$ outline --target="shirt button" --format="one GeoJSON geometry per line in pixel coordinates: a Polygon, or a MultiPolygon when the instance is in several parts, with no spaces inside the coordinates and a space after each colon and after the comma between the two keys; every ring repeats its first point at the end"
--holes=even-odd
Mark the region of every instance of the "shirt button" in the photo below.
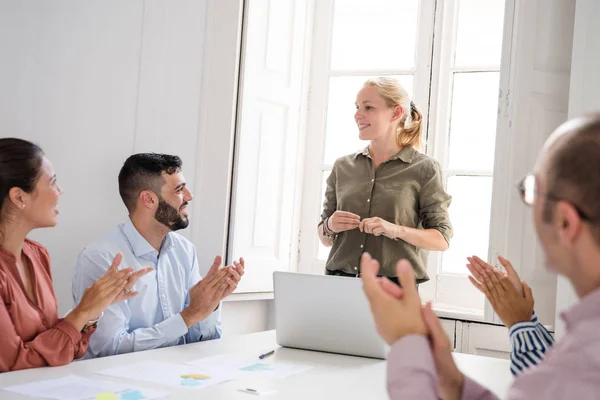
{"type": "Polygon", "coordinates": [[[364,248],[364,247],[361,243],[360,248],[364,248]]]}
{"type": "Polygon", "coordinates": [[[371,179],[371,182],[374,182],[375,179],[371,179]]]}
{"type": "Polygon", "coordinates": [[[370,199],[367,199],[367,202],[370,202],[370,199]]]}
{"type": "Polygon", "coordinates": [[[357,267],[354,267],[355,272],[357,269],[357,267]]]}

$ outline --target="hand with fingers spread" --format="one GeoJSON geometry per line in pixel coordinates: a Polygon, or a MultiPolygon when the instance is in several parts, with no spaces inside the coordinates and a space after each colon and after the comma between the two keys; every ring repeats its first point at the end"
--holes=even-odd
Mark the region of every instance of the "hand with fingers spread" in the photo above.
{"type": "Polygon", "coordinates": [[[350,212],[342,211],[338,210],[333,213],[325,222],[327,224],[326,228],[330,231],[334,233],[338,233],[358,228],[360,223],[360,216],[350,212]]]}
{"type": "Polygon", "coordinates": [[[502,257],[498,258],[506,270],[506,273],[501,272],[478,257],[474,256],[468,258],[469,263],[467,267],[472,274],[469,279],[474,286],[484,294],[504,324],[509,328],[516,323],[530,321],[532,317],[534,302],[531,289],[525,282],[521,282],[518,275],[510,262],[502,257]]]}
{"type": "Polygon", "coordinates": [[[222,261],[221,256],[216,256],[213,264],[204,278],[194,285],[189,291],[190,305],[180,313],[188,327],[206,319],[216,309],[220,302],[225,296],[231,285],[234,285],[233,280],[230,275],[230,268],[219,269],[222,261]]]}
{"type": "Polygon", "coordinates": [[[227,267],[229,273],[230,283],[223,297],[224,298],[230,295],[236,288],[245,272],[245,260],[242,258],[240,258],[239,261],[234,261],[233,266],[227,267]]]}
{"type": "Polygon", "coordinates": [[[77,327],[83,327],[87,321],[97,318],[107,307],[116,302],[134,297],[138,293],[134,292],[125,293],[128,284],[132,284],[143,275],[148,272],[146,269],[139,271],[134,274],[132,267],[117,270],[122,260],[122,254],[118,253],[115,257],[111,265],[102,278],[98,279],[95,283],[85,290],[80,302],[70,314],[65,317],[77,327]]]}
{"type": "Polygon", "coordinates": [[[414,272],[408,261],[402,260],[397,263],[397,275],[402,286],[401,290],[390,289],[397,295],[389,294],[385,287],[392,282],[376,278],[380,264],[367,253],[363,253],[361,260],[361,278],[363,282],[363,289],[369,301],[378,332],[387,343],[391,345],[403,337],[409,335],[427,335],[427,330],[422,315],[420,298],[416,288],[414,272]]]}
{"type": "MultiPolygon", "coordinates": [[[[509,261],[500,255],[498,255],[498,260],[505,270],[504,276],[509,280],[518,292],[522,292],[523,289],[521,280],[518,274],[509,261]]],[[[484,261],[480,258],[476,256],[468,257],[469,264],[467,266],[470,270],[474,263],[481,268],[486,268],[489,270],[494,270],[499,271],[491,265],[484,261]]],[[[479,280],[477,276],[474,277],[479,280]]]]}
{"type": "Polygon", "coordinates": [[[131,274],[123,291],[120,292],[113,302],[113,304],[126,300],[130,299],[138,295],[140,293],[134,290],[135,283],[143,276],[150,272],[154,270],[153,268],[143,268],[131,274]]]}
{"type": "Polygon", "coordinates": [[[359,227],[360,231],[365,233],[372,234],[375,236],[386,235],[390,237],[398,237],[397,233],[396,233],[398,226],[383,219],[378,217],[374,217],[370,218],[366,218],[361,221],[359,227]]]}

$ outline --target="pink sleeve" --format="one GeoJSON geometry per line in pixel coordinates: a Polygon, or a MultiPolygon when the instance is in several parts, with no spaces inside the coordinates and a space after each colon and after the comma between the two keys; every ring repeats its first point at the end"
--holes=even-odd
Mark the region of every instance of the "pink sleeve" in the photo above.
{"type": "Polygon", "coordinates": [[[409,399],[432,400],[438,400],[437,387],[437,379],[433,357],[426,337],[419,335],[411,335],[403,338],[394,344],[388,357],[387,374],[387,383],[388,393],[391,400],[409,399]]]}
{"type": "Polygon", "coordinates": [[[25,343],[17,333],[4,302],[0,306],[0,325],[2,329],[2,337],[0,341],[0,372],[4,372],[50,365],[55,366],[69,364],[75,357],[76,353],[80,353],[82,349],[80,343],[82,336],[76,328],[67,321],[61,320],[53,327],[39,334],[32,340],[25,343]]]}
{"type": "Polygon", "coordinates": [[[478,383],[466,376],[465,377],[463,392],[461,398],[463,400],[497,400],[498,398],[494,394],[484,387],[478,383]]]}
{"type": "Polygon", "coordinates": [[[94,327],[88,330],[89,331],[84,331],[81,335],[81,339],[77,345],[76,348],[75,355],[74,359],[78,359],[84,356],[87,351],[92,334],[96,331],[97,327],[98,326],[94,326],[94,327]]]}
{"type": "MultiPolygon", "coordinates": [[[[388,358],[387,377],[388,394],[391,400],[409,399],[438,400],[437,377],[433,356],[427,337],[420,335],[411,335],[403,338],[394,344],[388,358]]],[[[466,376],[461,399],[466,400],[497,400],[496,396],[466,376]]]]}

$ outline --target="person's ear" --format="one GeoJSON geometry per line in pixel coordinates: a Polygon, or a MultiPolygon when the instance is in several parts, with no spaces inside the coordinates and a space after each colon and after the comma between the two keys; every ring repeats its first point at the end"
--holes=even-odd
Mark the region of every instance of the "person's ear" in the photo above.
{"type": "Polygon", "coordinates": [[[148,190],[144,190],[139,193],[138,201],[140,205],[147,209],[154,210],[158,209],[159,201],[158,196],[152,191],[148,190]]]}
{"type": "Polygon", "coordinates": [[[400,119],[401,118],[403,113],[403,108],[399,105],[395,105],[397,106],[394,106],[392,117],[392,121],[396,121],[400,119]]]}
{"type": "Polygon", "coordinates": [[[24,192],[21,188],[14,187],[9,190],[8,196],[10,201],[16,208],[20,209],[24,209],[29,201],[30,197],[28,193],[24,192]]]}
{"type": "Polygon", "coordinates": [[[579,213],[573,205],[564,201],[559,201],[556,206],[555,211],[555,225],[558,232],[559,241],[566,245],[571,245],[576,239],[581,232],[583,226],[583,222],[579,213]]]}

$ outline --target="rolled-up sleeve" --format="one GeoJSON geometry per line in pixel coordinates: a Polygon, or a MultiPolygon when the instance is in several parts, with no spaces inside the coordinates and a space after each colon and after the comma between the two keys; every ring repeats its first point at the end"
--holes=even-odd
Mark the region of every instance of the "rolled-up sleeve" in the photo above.
{"type": "Polygon", "coordinates": [[[431,168],[425,173],[424,180],[419,193],[419,215],[423,229],[437,229],[449,244],[453,235],[453,231],[448,212],[448,208],[452,199],[450,195],[446,192],[444,188],[441,169],[438,163],[432,160],[431,168]]]}
{"type": "Polygon", "coordinates": [[[336,164],[334,164],[331,172],[326,181],[325,195],[325,199],[323,205],[323,210],[321,215],[321,219],[319,225],[328,217],[332,215],[336,211],[337,207],[336,188],[336,164]]]}

